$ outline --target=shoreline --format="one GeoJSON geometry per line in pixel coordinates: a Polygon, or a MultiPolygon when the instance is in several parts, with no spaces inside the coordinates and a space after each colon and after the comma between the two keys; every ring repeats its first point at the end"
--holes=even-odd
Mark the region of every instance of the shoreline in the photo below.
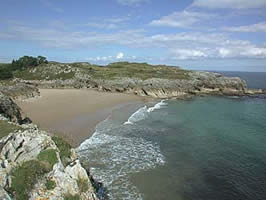
{"type": "Polygon", "coordinates": [[[131,104],[135,104],[147,102],[149,98],[141,97],[130,94],[119,93],[101,92],[89,89],[40,89],[40,97],[24,101],[18,100],[16,102],[22,110],[32,121],[43,129],[51,132],[55,135],[61,136],[69,142],[73,147],[77,147],[85,140],[92,136],[98,123],[103,121],[110,116],[113,110],[131,104]]]}

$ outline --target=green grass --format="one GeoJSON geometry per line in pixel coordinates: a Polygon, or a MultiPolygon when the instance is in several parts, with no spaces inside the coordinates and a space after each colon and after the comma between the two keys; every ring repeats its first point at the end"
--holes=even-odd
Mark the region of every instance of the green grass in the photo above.
{"type": "Polygon", "coordinates": [[[80,200],[80,196],[77,194],[75,195],[67,194],[64,196],[64,200],[80,200]]]}
{"type": "Polygon", "coordinates": [[[77,181],[77,182],[80,192],[86,192],[88,189],[88,180],[87,179],[83,179],[79,177],[77,181]]]}
{"type": "Polygon", "coordinates": [[[45,184],[47,190],[53,190],[55,188],[56,184],[53,180],[50,180],[48,179],[45,184]]]}
{"type": "Polygon", "coordinates": [[[54,63],[42,64],[34,68],[35,72],[31,72],[31,69],[18,70],[13,73],[15,77],[27,80],[54,80],[59,79],[64,80],[69,79],[73,79],[75,75],[75,72],[63,73],[54,73],[59,70],[67,69],[67,66],[71,66],[73,68],[77,68],[83,73],[90,75],[93,79],[97,79],[112,80],[122,78],[120,77],[136,78],[144,80],[152,78],[173,79],[188,79],[189,77],[188,72],[190,71],[181,69],[178,67],[174,67],[162,65],[152,65],[145,63],[138,63],[120,62],[112,63],[106,66],[92,65],[88,63],[72,63],[68,64],[60,63],[54,63]]]}
{"type": "Polygon", "coordinates": [[[56,154],[56,151],[53,149],[49,149],[45,150],[41,152],[40,153],[37,158],[42,164],[46,166],[48,170],[52,170],[53,167],[58,161],[56,154]]]}
{"type": "Polygon", "coordinates": [[[119,62],[117,63],[113,63],[108,65],[104,67],[103,66],[91,65],[83,65],[76,63],[72,66],[77,67],[81,69],[86,73],[90,75],[94,78],[97,79],[101,79],[110,80],[119,78],[123,77],[136,78],[144,80],[152,78],[173,79],[187,79],[189,78],[188,73],[189,71],[181,69],[177,67],[173,67],[162,65],[150,65],[146,63],[133,63],[123,62],[119,62]]]}
{"type": "Polygon", "coordinates": [[[31,190],[32,190],[34,185],[40,177],[41,178],[45,173],[49,172],[45,166],[40,162],[36,160],[30,160],[32,161],[27,161],[25,162],[20,166],[16,168],[11,172],[11,176],[12,180],[11,187],[7,190],[14,196],[16,200],[24,200],[29,199],[29,195],[31,190]]]}
{"type": "Polygon", "coordinates": [[[64,73],[63,72],[61,73],[56,74],[49,71],[42,70],[43,68],[41,67],[36,69],[36,72],[32,73],[29,69],[14,72],[14,76],[17,78],[20,78],[26,80],[54,80],[59,79],[64,80],[71,79],[73,78],[75,74],[74,72],[64,73]]]}
{"type": "Polygon", "coordinates": [[[10,133],[15,131],[16,130],[21,130],[22,128],[18,126],[11,124],[10,125],[7,121],[1,120],[0,121],[0,138],[1,138],[8,135],[10,133]]]}
{"type": "Polygon", "coordinates": [[[56,136],[53,136],[52,139],[54,141],[60,152],[60,157],[63,164],[65,167],[68,164],[70,156],[71,156],[71,145],[65,141],[61,138],[56,136]]]}

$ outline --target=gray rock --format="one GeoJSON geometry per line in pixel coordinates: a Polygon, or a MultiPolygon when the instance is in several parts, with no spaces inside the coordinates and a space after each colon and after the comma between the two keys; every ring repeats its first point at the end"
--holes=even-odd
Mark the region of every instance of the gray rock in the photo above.
{"type": "Polygon", "coordinates": [[[0,140],[1,147],[0,158],[0,199],[4,199],[11,200],[4,188],[7,188],[11,185],[12,181],[10,174],[13,169],[25,162],[31,160],[36,160],[40,152],[46,149],[54,149],[57,153],[58,162],[54,165],[52,170],[40,178],[29,195],[31,200],[39,200],[43,199],[58,200],[64,200],[64,195],[69,194],[74,195],[78,194],[81,200],[96,200],[98,199],[95,193],[94,189],[87,173],[78,160],[74,150],[71,150],[72,154],[71,157],[72,161],[68,166],[64,167],[60,159],[59,150],[51,138],[45,131],[40,131],[35,125],[23,125],[27,130],[11,133],[0,140]],[[79,179],[83,180],[87,183],[88,189],[85,191],[81,191],[78,184],[79,179]],[[54,189],[48,190],[45,185],[47,179],[55,181],[55,185],[54,189]]]}
{"type": "Polygon", "coordinates": [[[13,84],[11,85],[4,85],[0,86],[0,92],[1,92],[5,95],[10,97],[14,99],[25,99],[35,97],[40,95],[38,88],[33,84],[31,84],[26,81],[18,79],[14,79],[13,84]]]}
{"type": "Polygon", "coordinates": [[[23,122],[23,118],[21,114],[21,109],[15,104],[11,98],[7,96],[0,92],[0,114],[4,115],[6,117],[13,122],[21,124],[23,122]]]}

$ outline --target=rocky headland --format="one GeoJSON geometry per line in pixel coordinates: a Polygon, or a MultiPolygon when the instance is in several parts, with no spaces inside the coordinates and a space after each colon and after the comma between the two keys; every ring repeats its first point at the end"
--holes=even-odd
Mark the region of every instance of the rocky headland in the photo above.
{"type": "Polygon", "coordinates": [[[21,110],[14,102],[11,98],[0,92],[0,180],[0,200],[24,200],[28,199],[37,200],[42,200],[46,199],[55,200],[75,199],[86,200],[97,200],[97,184],[90,175],[88,170],[83,168],[74,150],[71,146],[62,139],[51,134],[41,130],[22,114],[21,110]]]}
{"type": "Polygon", "coordinates": [[[151,65],[144,63],[133,63],[123,62],[115,63],[105,66],[92,65],[88,63],[72,63],[68,64],[62,63],[50,62],[33,68],[25,69],[19,72],[14,72],[14,78],[11,85],[0,86],[0,91],[12,97],[21,96],[32,97],[38,95],[38,90],[33,88],[92,88],[100,91],[111,92],[131,93],[141,96],[146,96],[154,98],[184,98],[188,96],[201,95],[231,95],[238,96],[260,94],[266,93],[266,90],[253,89],[249,89],[245,81],[237,77],[226,77],[218,73],[201,71],[194,71],[184,70],[178,67],[172,67],[161,65],[151,65]]]}

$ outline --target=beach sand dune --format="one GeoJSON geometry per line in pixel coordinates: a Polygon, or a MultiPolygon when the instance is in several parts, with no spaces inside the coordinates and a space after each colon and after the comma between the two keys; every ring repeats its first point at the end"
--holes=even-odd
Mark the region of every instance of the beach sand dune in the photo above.
{"type": "Polygon", "coordinates": [[[137,96],[119,93],[108,93],[85,89],[40,89],[41,98],[32,99],[25,101],[17,101],[17,103],[32,121],[43,129],[50,131],[65,138],[68,141],[75,147],[79,145],[84,140],[92,135],[97,124],[107,118],[111,113],[113,109],[126,104],[131,103],[144,101],[144,99],[137,96]]]}

